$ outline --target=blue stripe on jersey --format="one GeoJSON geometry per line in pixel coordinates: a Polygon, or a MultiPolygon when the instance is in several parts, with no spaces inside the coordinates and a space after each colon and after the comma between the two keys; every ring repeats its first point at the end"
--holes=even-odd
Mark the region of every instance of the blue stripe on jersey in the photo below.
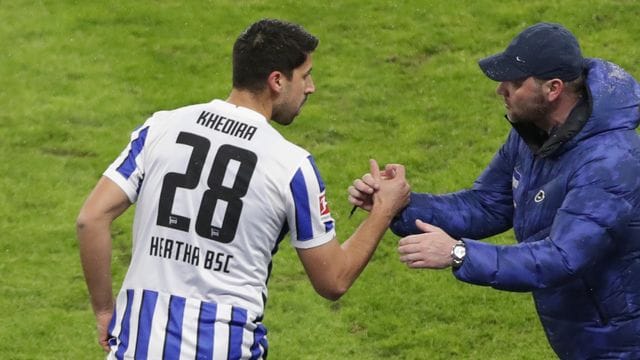
{"type": "Polygon", "coordinates": [[[201,302],[200,313],[198,321],[198,334],[196,348],[196,359],[201,360],[212,360],[214,341],[214,328],[216,317],[217,307],[215,303],[201,302]]]}
{"type": "Polygon", "coordinates": [[[268,343],[266,337],[267,330],[262,324],[258,324],[258,326],[254,332],[254,341],[250,349],[251,353],[251,357],[250,360],[255,360],[259,359],[262,354],[262,350],[260,348],[261,345],[264,350],[264,358],[266,358],[267,351],[268,347],[268,343]]]}
{"type": "MultiPolygon", "coordinates": [[[[273,258],[278,251],[279,250],[279,246],[282,241],[286,235],[289,231],[289,226],[287,221],[285,219],[285,221],[276,241],[275,245],[271,252],[271,257],[273,258]]],[[[266,283],[268,284],[270,277],[270,275],[272,271],[273,261],[271,260],[268,265],[268,270],[266,279],[266,283]]],[[[263,292],[263,300],[265,306],[266,304],[266,297],[263,292]]]]}
{"type": "MultiPolygon", "coordinates": [[[[278,251],[279,250],[279,246],[282,241],[286,235],[289,231],[289,226],[287,221],[285,221],[276,241],[275,245],[271,252],[271,259],[268,265],[267,274],[265,284],[268,284],[272,272],[273,264],[273,258],[278,251]]],[[[266,307],[267,297],[263,291],[262,295],[263,303],[263,308],[266,307]]],[[[262,321],[262,315],[259,315],[256,321],[262,321]]]]}
{"type": "Polygon", "coordinates": [[[147,134],[149,127],[147,127],[138,132],[138,138],[132,141],[130,145],[130,149],[128,154],[124,161],[120,165],[116,170],[127,179],[132,175],[136,168],[135,158],[139,155],[143,148],[145,143],[147,134]]]}
{"type": "Polygon", "coordinates": [[[133,300],[134,290],[127,290],[126,292],[127,298],[125,310],[121,323],[121,327],[119,336],[120,342],[117,350],[115,355],[116,359],[123,360],[124,352],[127,350],[129,342],[130,320],[131,311],[133,300]]]}
{"type": "Polygon", "coordinates": [[[232,307],[231,320],[229,326],[229,340],[228,359],[241,359],[242,355],[242,349],[243,335],[244,327],[247,321],[247,311],[243,309],[235,307],[232,307]]]}
{"type": "Polygon", "coordinates": [[[321,191],[322,193],[325,189],[325,185],[321,177],[318,169],[315,163],[314,158],[310,155],[309,154],[308,159],[315,173],[319,186],[320,193],[321,191]]]}
{"type": "Polygon", "coordinates": [[[271,252],[272,257],[278,252],[279,246],[279,245],[287,234],[289,233],[289,225],[287,221],[285,220],[279,233],[278,237],[277,237],[275,245],[271,252]]]}
{"type": "Polygon", "coordinates": [[[117,314],[117,307],[114,306],[112,317],[108,326],[108,331],[109,337],[112,337],[116,322],[117,314]]]}
{"type": "Polygon", "coordinates": [[[148,351],[151,329],[153,316],[158,296],[158,292],[154,291],[144,290],[142,294],[142,298],[141,307],[139,315],[138,328],[138,334],[136,344],[135,358],[140,359],[146,359],[148,355],[148,351]]]}
{"type": "Polygon", "coordinates": [[[290,183],[290,187],[292,192],[296,210],[296,218],[297,240],[301,241],[308,240],[313,238],[313,233],[309,203],[308,197],[308,193],[303,173],[299,168],[290,183]]]}
{"type": "Polygon", "coordinates": [[[136,194],[139,194],[140,192],[140,190],[144,180],[144,175],[139,181],[138,186],[136,190],[136,194]]]}
{"type": "Polygon", "coordinates": [[[334,228],[334,221],[327,221],[329,222],[325,222],[325,231],[328,232],[332,229],[334,228]]]}
{"type": "MultiPolygon", "coordinates": [[[[325,190],[325,185],[320,174],[318,169],[312,156],[310,155],[308,158],[311,164],[316,176],[319,186],[320,192],[326,191],[325,190]]],[[[325,231],[328,232],[334,228],[334,222],[332,221],[327,221],[329,222],[325,222],[325,231]]]]}
{"type": "Polygon", "coordinates": [[[180,351],[182,336],[182,324],[186,301],[185,298],[171,295],[169,305],[169,310],[163,354],[163,359],[178,359],[180,356],[180,351]]]}

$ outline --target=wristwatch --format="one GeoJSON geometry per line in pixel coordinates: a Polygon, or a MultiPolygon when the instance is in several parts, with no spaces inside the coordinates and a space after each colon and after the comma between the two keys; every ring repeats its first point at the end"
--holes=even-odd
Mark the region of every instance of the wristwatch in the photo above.
{"type": "Polygon", "coordinates": [[[461,240],[460,240],[456,242],[456,243],[453,247],[451,253],[451,257],[453,262],[452,265],[453,269],[458,269],[462,264],[466,255],[466,248],[465,243],[461,240]]]}

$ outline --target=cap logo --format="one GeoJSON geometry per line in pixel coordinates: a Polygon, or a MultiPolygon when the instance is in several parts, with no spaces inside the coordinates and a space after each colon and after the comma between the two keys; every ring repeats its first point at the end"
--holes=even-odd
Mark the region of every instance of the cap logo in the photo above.
{"type": "Polygon", "coordinates": [[[517,62],[524,63],[526,63],[526,61],[520,57],[518,56],[515,57],[515,58],[517,62]]]}

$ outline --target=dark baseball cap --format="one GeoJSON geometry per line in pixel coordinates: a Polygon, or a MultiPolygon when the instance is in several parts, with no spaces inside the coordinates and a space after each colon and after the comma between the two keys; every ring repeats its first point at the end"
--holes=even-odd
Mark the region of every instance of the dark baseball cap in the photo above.
{"type": "Polygon", "coordinates": [[[527,28],[514,38],[504,52],[482,59],[478,63],[485,75],[494,81],[512,81],[526,78],[531,76],[542,79],[558,78],[564,81],[575,80],[582,73],[584,60],[578,41],[573,34],[561,25],[552,23],[538,23],[527,28]]]}

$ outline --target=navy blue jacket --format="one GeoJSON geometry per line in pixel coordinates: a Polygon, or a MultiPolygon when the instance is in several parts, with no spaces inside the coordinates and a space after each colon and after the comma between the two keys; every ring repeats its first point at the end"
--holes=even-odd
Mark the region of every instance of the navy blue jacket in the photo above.
{"type": "Polygon", "coordinates": [[[467,247],[467,254],[462,266],[453,273],[459,280],[509,291],[531,291],[544,329],[552,347],[559,357],[569,359],[602,358],[640,359],[640,140],[635,130],[639,123],[640,85],[626,72],[614,64],[589,58],[587,68],[587,99],[583,104],[584,120],[579,122],[580,114],[574,114],[573,128],[553,134],[541,149],[530,146],[516,128],[512,129],[505,143],[470,189],[444,195],[412,194],[410,204],[392,226],[393,232],[401,236],[419,233],[415,225],[416,218],[438,226],[455,238],[463,238],[467,247]],[[502,246],[473,240],[497,234],[513,228],[518,244],[502,246]]]}

